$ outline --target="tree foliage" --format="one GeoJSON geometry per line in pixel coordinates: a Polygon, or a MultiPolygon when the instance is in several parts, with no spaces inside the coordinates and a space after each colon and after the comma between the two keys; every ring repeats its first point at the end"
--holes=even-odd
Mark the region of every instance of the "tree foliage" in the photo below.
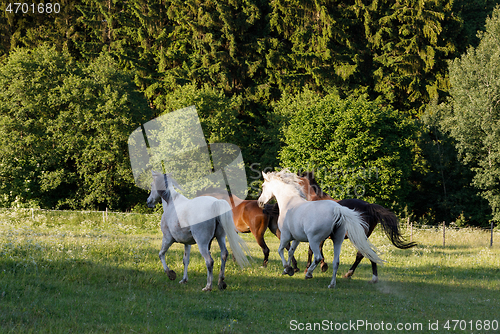
{"type": "MultiPolygon", "coordinates": [[[[285,145],[280,153],[281,165],[304,171],[314,170],[318,179],[322,181],[323,189],[333,197],[338,199],[356,197],[374,201],[387,206],[400,205],[405,202],[409,189],[408,179],[411,172],[412,151],[414,127],[412,121],[390,108],[385,108],[361,98],[357,100],[347,99],[343,100],[334,95],[328,95],[320,100],[312,99],[307,107],[296,110],[284,132],[285,145]]],[[[288,101],[279,101],[283,105],[289,105],[288,101]]]]}
{"type": "Polygon", "coordinates": [[[473,181],[474,185],[480,189],[482,196],[488,200],[493,212],[493,217],[496,221],[500,221],[500,84],[500,8],[497,8],[486,22],[486,31],[479,34],[480,43],[477,48],[469,48],[466,54],[450,63],[451,98],[447,105],[448,112],[442,120],[443,126],[456,141],[456,146],[462,161],[472,167],[475,174],[473,181]]]}
{"type": "MultiPolygon", "coordinates": [[[[122,183],[124,193],[134,193],[132,184],[115,177],[111,180],[104,171],[110,168],[104,161],[98,163],[90,148],[114,157],[116,147],[87,142],[88,152],[83,149],[84,138],[106,138],[104,131],[97,128],[98,120],[80,131],[62,126],[63,120],[79,124],[78,117],[102,110],[121,109],[124,102],[132,123],[194,103],[201,112],[202,123],[211,140],[233,142],[242,148],[247,166],[274,167],[280,163],[277,154],[287,144],[281,140],[280,124],[286,127],[295,116],[294,104],[304,109],[330,95],[353,101],[362,96],[400,114],[423,119],[417,132],[419,138],[410,182],[415,195],[404,203],[416,212],[431,212],[435,219],[453,220],[459,210],[473,221],[484,220],[475,208],[476,200],[466,203],[461,187],[472,193],[480,187],[487,198],[494,198],[494,174],[474,173],[474,188],[470,187],[471,168],[486,169],[475,160],[465,165],[456,162],[456,154],[464,151],[452,147],[456,137],[450,137],[422,114],[429,103],[443,103],[453,92],[448,63],[471,47],[477,47],[484,36],[475,32],[485,30],[485,20],[500,0],[351,0],[347,1],[331,0],[300,1],[294,0],[225,0],[217,1],[189,0],[181,2],[177,0],[82,0],[78,2],[61,0],[59,13],[43,14],[6,12],[7,3],[0,5],[0,56],[5,72],[14,57],[29,57],[29,50],[40,53],[39,46],[50,45],[52,50],[47,59],[31,59],[26,63],[37,73],[19,72],[31,81],[25,82],[6,76],[2,101],[13,101],[12,84],[27,89],[19,103],[2,102],[2,121],[25,145],[10,152],[14,139],[6,139],[5,160],[33,174],[29,186],[11,168],[2,177],[16,186],[0,185],[5,206],[17,197],[27,200],[34,193],[32,200],[42,206],[105,206],[111,199],[111,189],[99,184],[122,183]],[[112,65],[103,76],[122,84],[115,86],[89,78],[106,67],[103,61],[112,65]],[[101,175],[103,182],[95,181],[89,174],[101,175]],[[21,117],[19,112],[24,112],[31,102],[33,109],[21,117]],[[126,103],[119,98],[124,95],[134,98],[126,103]],[[64,204],[60,197],[75,199],[64,204]],[[61,186],[64,178],[70,180],[67,186],[61,186]],[[46,68],[49,60],[58,64],[46,68]],[[147,99],[141,102],[137,90],[147,99]],[[278,101],[290,101],[289,107],[278,101]],[[311,96],[304,96],[305,87],[311,96]]],[[[112,129],[117,129],[114,138],[124,138],[127,127],[121,117],[112,129]]]]}
{"type": "Polygon", "coordinates": [[[144,106],[144,97],[134,90],[130,75],[117,69],[115,62],[106,53],[87,65],[73,63],[67,53],[59,53],[52,47],[43,45],[32,50],[22,49],[14,51],[0,69],[0,85],[4,88],[0,93],[0,136],[3,144],[0,155],[0,174],[3,198],[2,203],[7,206],[15,200],[32,202],[43,207],[93,208],[105,205],[111,208],[126,208],[134,194],[119,196],[122,191],[130,192],[133,181],[127,154],[126,142],[130,131],[148,117],[149,112],[144,106]]]}

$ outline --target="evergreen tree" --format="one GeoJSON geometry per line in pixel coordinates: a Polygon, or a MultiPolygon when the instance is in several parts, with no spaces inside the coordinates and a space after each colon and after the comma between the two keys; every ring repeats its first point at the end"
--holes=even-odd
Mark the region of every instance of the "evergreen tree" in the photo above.
{"type": "Polygon", "coordinates": [[[358,81],[353,79],[361,79],[360,73],[360,67],[364,60],[363,53],[363,36],[359,34],[362,27],[361,19],[356,16],[356,5],[345,1],[325,0],[317,0],[310,2],[287,0],[279,0],[271,2],[272,8],[269,22],[273,32],[267,57],[270,83],[276,84],[283,91],[294,93],[300,92],[305,85],[321,92],[332,90],[338,90],[348,95],[348,91],[367,83],[363,80],[358,81]]]}
{"type": "Polygon", "coordinates": [[[450,27],[458,28],[457,19],[453,14],[452,9],[453,0],[443,0],[427,1],[421,0],[394,1],[374,1],[363,7],[365,31],[369,48],[373,56],[373,74],[374,82],[373,89],[384,96],[393,106],[401,110],[419,109],[433,98],[439,97],[439,91],[447,91],[446,59],[450,59],[456,50],[454,39],[457,32],[446,30],[450,27]]]}

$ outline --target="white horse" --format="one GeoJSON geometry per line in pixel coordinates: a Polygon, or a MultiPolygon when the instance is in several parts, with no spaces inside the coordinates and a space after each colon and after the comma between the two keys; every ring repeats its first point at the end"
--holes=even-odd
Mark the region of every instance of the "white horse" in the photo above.
{"type": "Polygon", "coordinates": [[[217,239],[221,252],[221,267],[218,280],[219,289],[224,289],[228,286],[224,281],[225,264],[228,256],[225,237],[227,235],[234,257],[241,267],[246,266],[249,262],[245,254],[249,252],[245,242],[236,232],[233,220],[231,208],[226,201],[207,196],[199,197],[190,200],[175,191],[174,186],[181,189],[170,175],[153,172],[152,190],[146,204],[151,208],[161,199],[164,211],[161,220],[161,228],[163,235],[162,245],[159,255],[165,272],[171,281],[176,278],[176,273],[167,266],[165,259],[165,255],[170,246],[176,241],[185,245],[185,250],[183,259],[184,269],[183,279],[178,283],[186,283],[188,279],[187,271],[188,267],[191,245],[196,243],[206,263],[207,269],[207,283],[203,291],[210,291],[212,287],[214,262],[209,251],[210,245],[214,237],[217,239]]]}
{"type": "Polygon", "coordinates": [[[333,289],[336,284],[336,275],[339,265],[339,259],[342,243],[347,232],[349,239],[360,252],[371,260],[378,263],[383,262],[367,239],[365,232],[368,226],[362,219],[359,213],[348,208],[340,205],[333,201],[307,201],[301,189],[298,177],[285,169],[280,172],[263,173],[264,181],[258,202],[261,207],[273,197],[277,200],[280,211],[278,226],[281,232],[280,245],[278,251],[285,269],[284,274],[293,275],[294,271],[290,265],[294,252],[301,241],[309,243],[314,255],[314,261],[309,268],[305,278],[312,278],[312,272],[321,260],[320,243],[329,237],[333,239],[334,247],[333,274],[332,279],[328,287],[333,289]],[[284,256],[284,248],[292,241],[288,254],[288,262],[284,256]]]}

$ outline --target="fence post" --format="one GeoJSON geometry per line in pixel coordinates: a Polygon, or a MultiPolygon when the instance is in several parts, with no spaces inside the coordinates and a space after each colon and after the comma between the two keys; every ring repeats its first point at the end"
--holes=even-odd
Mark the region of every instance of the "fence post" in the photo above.
{"type": "Polygon", "coordinates": [[[445,221],[443,221],[443,247],[445,247],[445,221]]]}
{"type": "Polygon", "coordinates": [[[34,208],[31,208],[31,212],[32,220],[34,220],[34,208]]]}
{"type": "Polygon", "coordinates": [[[413,221],[411,221],[410,224],[410,242],[413,242],[413,221]]]}
{"type": "Polygon", "coordinates": [[[493,235],[494,223],[495,222],[491,221],[491,234],[490,243],[490,247],[494,246],[493,245],[493,235]]]}

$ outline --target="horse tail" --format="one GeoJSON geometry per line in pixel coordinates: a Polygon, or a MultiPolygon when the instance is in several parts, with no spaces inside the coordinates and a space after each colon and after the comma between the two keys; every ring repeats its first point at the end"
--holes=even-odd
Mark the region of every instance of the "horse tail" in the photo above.
{"type": "Polygon", "coordinates": [[[399,221],[395,214],[389,210],[380,205],[376,204],[371,204],[367,206],[367,210],[370,216],[379,221],[385,233],[394,246],[400,249],[407,249],[418,245],[414,242],[408,242],[402,235],[400,231],[399,225],[399,221]]]}
{"type": "Polygon", "coordinates": [[[228,203],[224,200],[218,200],[213,203],[213,208],[215,212],[216,216],[218,220],[222,226],[228,238],[229,244],[231,248],[233,254],[236,261],[242,268],[250,264],[248,259],[246,255],[250,256],[250,252],[248,247],[245,242],[237,233],[234,223],[233,216],[231,208],[228,203]]]}
{"type": "Polygon", "coordinates": [[[348,238],[352,242],[356,249],[366,257],[372,261],[378,263],[383,263],[384,261],[378,256],[376,247],[368,241],[365,231],[368,229],[368,225],[362,218],[360,213],[356,211],[340,205],[338,205],[338,209],[340,213],[340,218],[342,222],[345,226],[348,238]]]}

